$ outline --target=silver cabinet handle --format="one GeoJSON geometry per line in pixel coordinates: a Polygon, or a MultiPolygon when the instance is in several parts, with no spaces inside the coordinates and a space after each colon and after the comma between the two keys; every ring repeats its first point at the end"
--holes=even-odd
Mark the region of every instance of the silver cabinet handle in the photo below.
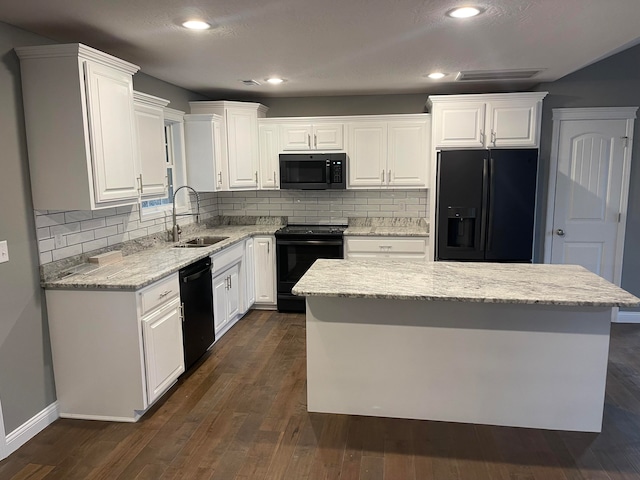
{"type": "Polygon", "coordinates": [[[229,276],[229,287],[231,290],[232,286],[232,278],[233,277],[229,276]]]}
{"type": "Polygon", "coordinates": [[[258,173],[256,170],[255,175],[255,181],[257,184],[258,180],[258,173]]]}
{"type": "Polygon", "coordinates": [[[383,169],[382,174],[382,183],[386,182],[385,181],[385,172],[383,169]]]}
{"type": "Polygon", "coordinates": [[[141,173],[138,177],[139,186],[138,190],[142,195],[143,191],[143,184],[142,175],[141,173]]]}
{"type": "Polygon", "coordinates": [[[159,298],[163,298],[170,294],[171,292],[171,290],[167,290],[159,294],[159,298]]]}
{"type": "Polygon", "coordinates": [[[267,254],[269,254],[270,250],[270,244],[271,243],[267,242],[267,254]]]}
{"type": "Polygon", "coordinates": [[[165,182],[166,180],[165,188],[165,192],[168,192],[169,190],[169,176],[167,175],[165,175],[165,182]]]}
{"type": "Polygon", "coordinates": [[[492,130],[491,133],[491,140],[494,147],[496,146],[496,141],[497,137],[495,131],[492,130]]]}
{"type": "Polygon", "coordinates": [[[311,141],[310,134],[308,134],[308,147],[311,148],[311,141]]]}
{"type": "Polygon", "coordinates": [[[222,171],[218,172],[218,182],[221,186],[222,182],[222,176],[221,172],[222,171]]]}
{"type": "Polygon", "coordinates": [[[485,144],[485,135],[483,131],[480,131],[480,137],[482,146],[483,145],[485,144]]]}
{"type": "Polygon", "coordinates": [[[556,232],[557,235],[562,237],[565,236],[565,233],[563,229],[557,229],[556,232]]]}
{"type": "Polygon", "coordinates": [[[314,148],[317,148],[317,136],[318,135],[314,134],[314,148]]]}
{"type": "Polygon", "coordinates": [[[275,186],[276,183],[276,173],[274,170],[273,175],[273,180],[275,186]]]}
{"type": "Polygon", "coordinates": [[[387,180],[389,184],[392,180],[392,172],[390,169],[388,172],[388,180],[387,180]]]}

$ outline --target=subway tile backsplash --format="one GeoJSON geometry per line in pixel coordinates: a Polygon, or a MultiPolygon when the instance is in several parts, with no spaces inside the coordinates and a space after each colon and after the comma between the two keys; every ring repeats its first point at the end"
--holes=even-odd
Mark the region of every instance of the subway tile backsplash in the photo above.
{"type": "MultiPolygon", "coordinates": [[[[400,217],[427,218],[428,197],[426,189],[414,190],[374,190],[306,191],[290,190],[201,193],[200,197],[202,221],[216,216],[265,216],[288,217],[288,223],[327,224],[346,224],[350,217],[382,217],[395,218],[400,217]]],[[[172,227],[171,211],[166,212],[164,217],[146,220],[140,217],[139,205],[92,211],[34,211],[41,265],[99,249],[116,246],[123,242],[155,234],[163,234],[172,227]]],[[[178,218],[178,224],[185,225],[193,222],[193,217],[178,218]]],[[[191,195],[192,211],[195,211],[195,197],[191,195]]]]}

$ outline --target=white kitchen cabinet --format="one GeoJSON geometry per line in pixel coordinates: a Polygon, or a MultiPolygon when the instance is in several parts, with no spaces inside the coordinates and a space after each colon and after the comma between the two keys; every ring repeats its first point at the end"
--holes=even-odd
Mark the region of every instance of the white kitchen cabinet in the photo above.
{"type": "Polygon", "coordinates": [[[45,291],[58,405],[61,417],[132,422],[137,420],[176,380],[184,369],[178,274],[174,273],[138,291],[98,290],[67,290],[49,289],[45,291]]]}
{"type": "Polygon", "coordinates": [[[344,147],[344,125],[341,123],[328,123],[319,121],[316,123],[282,123],[280,127],[282,151],[303,151],[314,150],[318,151],[333,150],[342,150],[344,147]]]}
{"type": "Polygon", "coordinates": [[[228,178],[222,152],[222,117],[214,114],[186,114],[184,118],[186,160],[187,166],[187,184],[196,190],[211,192],[228,190],[228,178]]]}
{"type": "Polygon", "coordinates": [[[179,297],[175,299],[153,314],[148,315],[142,319],[147,391],[148,400],[151,404],[168,389],[185,369],[182,339],[182,321],[179,297]]]}
{"type": "Polygon", "coordinates": [[[348,123],[348,151],[349,188],[371,188],[376,187],[409,188],[425,188],[428,182],[430,150],[430,120],[428,115],[407,115],[405,116],[378,116],[366,121],[356,121],[348,123]]]}
{"type": "Polygon", "coordinates": [[[254,241],[255,267],[255,298],[256,306],[268,307],[272,307],[276,305],[276,268],[275,245],[275,240],[274,236],[255,236],[254,241]]]}
{"type": "Polygon", "coordinates": [[[137,203],[139,199],[138,155],[132,77],[139,67],[81,44],[65,44],[15,48],[20,60],[27,140],[34,209],[42,210],[90,210],[137,203]]]}
{"type": "Polygon", "coordinates": [[[243,261],[243,269],[244,277],[241,284],[244,288],[243,303],[241,313],[244,314],[252,307],[256,300],[255,279],[255,262],[254,264],[255,253],[254,244],[255,246],[254,238],[250,237],[245,242],[245,253],[243,261]]]}
{"type": "Polygon", "coordinates": [[[259,165],[259,189],[279,189],[279,155],[280,151],[279,144],[279,125],[272,123],[267,123],[263,121],[259,121],[259,165]]]}
{"type": "Polygon", "coordinates": [[[201,101],[199,102],[190,102],[191,114],[217,114],[222,118],[221,129],[221,161],[223,166],[220,170],[224,178],[226,172],[222,190],[245,190],[258,188],[259,143],[258,138],[258,118],[262,118],[266,115],[267,107],[260,104],[247,102],[215,101],[201,101]]]}
{"type": "Polygon", "coordinates": [[[164,108],[170,101],[139,92],[134,92],[134,111],[136,127],[138,151],[140,195],[144,198],[163,197],[167,195],[168,187],[164,117],[164,108]]]}
{"type": "Polygon", "coordinates": [[[426,261],[427,255],[427,238],[423,237],[359,236],[345,236],[345,259],[349,260],[364,259],[377,259],[386,258],[398,260],[426,261]]]}
{"type": "Polygon", "coordinates": [[[213,280],[214,312],[214,328],[217,341],[235,322],[240,312],[241,299],[240,296],[240,265],[238,262],[225,271],[214,276],[213,280]]]}
{"type": "Polygon", "coordinates": [[[430,96],[427,104],[433,116],[434,147],[439,148],[488,148],[511,147],[537,147],[539,143],[542,99],[546,96],[547,92],[527,92],[523,93],[464,95],[446,95],[430,96]]]}

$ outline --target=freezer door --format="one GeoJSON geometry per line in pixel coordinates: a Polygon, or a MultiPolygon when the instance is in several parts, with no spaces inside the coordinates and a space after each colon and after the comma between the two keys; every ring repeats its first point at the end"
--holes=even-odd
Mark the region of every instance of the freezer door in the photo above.
{"type": "Polygon", "coordinates": [[[488,176],[488,150],[470,150],[466,151],[443,151],[438,154],[437,193],[436,259],[441,260],[484,260],[485,212],[484,207],[487,191],[485,186],[488,176]]]}
{"type": "Polygon", "coordinates": [[[492,261],[530,262],[532,257],[537,171],[538,149],[509,149],[507,150],[491,150],[489,162],[489,195],[485,260],[492,261]]]}

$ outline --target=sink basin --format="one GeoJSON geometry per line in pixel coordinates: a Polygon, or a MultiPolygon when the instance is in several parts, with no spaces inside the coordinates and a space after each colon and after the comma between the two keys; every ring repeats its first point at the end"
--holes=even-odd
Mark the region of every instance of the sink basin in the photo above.
{"type": "Polygon", "coordinates": [[[176,248],[192,248],[205,247],[210,246],[227,239],[229,237],[216,237],[206,236],[204,237],[198,237],[181,243],[173,246],[176,248]]]}

